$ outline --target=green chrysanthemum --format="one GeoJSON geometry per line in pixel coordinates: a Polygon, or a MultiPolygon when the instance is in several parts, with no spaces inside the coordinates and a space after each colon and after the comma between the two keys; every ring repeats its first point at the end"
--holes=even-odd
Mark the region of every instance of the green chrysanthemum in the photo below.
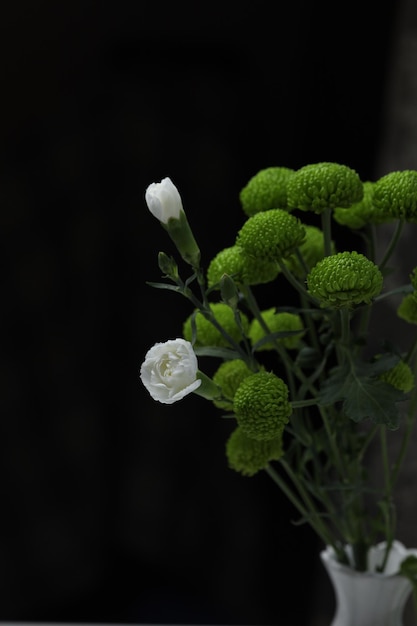
{"type": "Polygon", "coordinates": [[[213,401],[216,407],[229,411],[233,411],[233,400],[236,391],[243,379],[253,374],[253,372],[242,359],[234,359],[232,360],[223,362],[212,377],[214,383],[220,387],[222,393],[222,397],[213,401]]]}
{"type": "Polygon", "coordinates": [[[414,295],[414,293],[412,293],[404,296],[397,309],[397,316],[409,323],[413,324],[417,324],[417,300],[414,295]]]}
{"type": "Polygon", "coordinates": [[[373,202],[374,183],[369,181],[363,182],[363,196],[362,200],[354,204],[348,208],[343,208],[339,207],[335,208],[333,214],[335,221],[344,226],[347,226],[352,229],[360,229],[369,224],[379,224],[387,222],[394,219],[376,207],[373,202]]]}
{"type": "Polygon", "coordinates": [[[238,284],[255,285],[273,281],[277,276],[280,271],[278,264],[274,261],[249,257],[240,246],[235,245],[224,249],[215,256],[210,263],[207,272],[208,287],[212,287],[218,284],[225,273],[231,276],[238,284]]]}
{"type": "Polygon", "coordinates": [[[261,470],[265,469],[270,462],[279,460],[283,455],[282,435],[267,441],[258,441],[247,436],[241,428],[237,427],[230,436],[226,444],[226,455],[230,468],[246,476],[252,476],[261,470]]]}
{"type": "MultiPolygon", "coordinates": [[[[312,225],[305,225],[306,236],[304,242],[299,247],[299,251],[303,260],[302,263],[296,254],[292,254],[285,262],[289,270],[299,279],[304,279],[305,275],[324,257],[324,236],[321,229],[312,225]]],[[[332,241],[332,253],[335,253],[335,245],[332,241]]]]}
{"type": "Polygon", "coordinates": [[[288,208],[296,208],[306,211],[312,211],[316,213],[322,213],[326,208],[333,209],[337,207],[349,207],[363,198],[363,185],[357,173],[349,167],[335,163],[322,162],[304,166],[295,172],[288,182],[287,189],[288,208]]]}
{"type": "Polygon", "coordinates": [[[345,251],[326,257],[319,261],[307,277],[307,285],[310,294],[318,299],[322,307],[328,306],[333,308],[348,307],[361,303],[368,303],[381,291],[383,283],[383,277],[378,267],[364,255],[356,252],[345,251]]]}
{"type": "MultiPolygon", "coordinates": [[[[183,337],[192,343],[192,320],[195,319],[196,335],[195,347],[208,346],[230,347],[228,341],[218,329],[214,326],[210,320],[206,319],[199,310],[195,315],[193,314],[188,317],[184,323],[183,328],[183,337]]],[[[211,304],[210,307],[216,320],[233,339],[235,342],[240,342],[242,338],[241,330],[236,322],[233,311],[227,304],[220,302],[211,304]]],[[[244,332],[247,334],[249,329],[249,320],[245,314],[241,312],[241,318],[244,332]]]]}
{"type": "Polygon", "coordinates": [[[233,406],[238,424],[246,435],[258,441],[267,441],[280,436],[292,412],[292,408],[288,399],[289,391],[285,382],[274,374],[269,372],[258,372],[244,379],[239,386],[235,393],[233,406]]]}
{"type": "MultiPolygon", "coordinates": [[[[301,317],[296,314],[288,312],[276,312],[275,307],[261,312],[262,317],[269,329],[270,333],[283,333],[296,331],[304,331],[304,326],[301,317]]],[[[257,319],[253,319],[249,329],[249,337],[253,347],[266,336],[265,332],[260,323],[257,319]]],[[[288,349],[296,349],[299,345],[302,332],[297,332],[297,334],[279,337],[276,338],[277,343],[282,345],[288,349]]],[[[274,342],[270,341],[255,348],[257,351],[274,350],[274,342]]]]}
{"type": "Polygon", "coordinates": [[[305,229],[300,220],[286,211],[281,209],[273,209],[258,213],[247,219],[238,233],[236,240],[236,244],[242,247],[247,255],[256,259],[263,259],[272,262],[284,259],[290,255],[294,250],[298,246],[303,242],[305,235],[305,229]]]}
{"type": "Polygon", "coordinates": [[[417,171],[411,170],[405,170],[392,172],[384,176],[374,183],[373,202],[376,207],[392,219],[403,219],[409,222],[417,222],[417,171]]]}
{"type": "Polygon", "coordinates": [[[385,382],[388,383],[397,389],[406,393],[412,390],[414,386],[414,375],[409,365],[401,360],[392,368],[380,375],[380,379],[385,382]]]}
{"type": "Polygon", "coordinates": [[[249,181],[242,189],[240,193],[240,199],[243,210],[249,217],[259,212],[275,208],[287,209],[287,184],[289,177],[293,174],[294,170],[284,167],[269,167],[261,170],[249,180],[249,181]]]}

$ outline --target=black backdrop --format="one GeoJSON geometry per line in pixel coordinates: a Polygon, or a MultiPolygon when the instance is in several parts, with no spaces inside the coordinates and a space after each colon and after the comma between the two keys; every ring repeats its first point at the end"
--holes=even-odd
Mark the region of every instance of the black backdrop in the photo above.
{"type": "Polygon", "coordinates": [[[265,475],[246,479],[227,469],[223,448],[229,426],[202,400],[190,396],[174,407],[156,406],[141,386],[137,373],[148,347],[178,334],[189,309],[185,300],[146,287],[145,280],[158,280],[157,251],[174,252],[166,235],[146,209],[143,193],[148,184],[169,175],[176,182],[205,260],[234,240],[234,233],[243,220],[237,192],[257,170],[273,164],[296,168],[314,161],[339,161],[356,169],[363,179],[373,179],[380,142],[390,56],[395,33],[395,1],[385,3],[377,18],[361,3],[278,2],[189,4],[168,3],[23,0],[1,6],[1,74],[0,256],[2,265],[0,344],[0,494],[0,620],[28,620],[248,624],[312,624],[312,613],[318,609],[314,585],[322,570],[317,562],[318,543],[307,528],[293,526],[294,513],[265,475]],[[300,584],[305,598],[295,603],[289,599],[300,584]]]}

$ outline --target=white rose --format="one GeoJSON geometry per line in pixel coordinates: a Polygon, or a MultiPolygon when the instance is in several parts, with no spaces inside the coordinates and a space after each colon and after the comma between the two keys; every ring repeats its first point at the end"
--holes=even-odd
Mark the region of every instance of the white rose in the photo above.
{"type": "Polygon", "coordinates": [[[153,399],[165,404],[172,404],[194,391],[200,386],[202,381],[196,378],[198,369],[198,362],[191,343],[181,338],[155,344],[147,353],[140,370],[141,380],[153,399]]]}
{"type": "Polygon", "coordinates": [[[145,193],[145,199],[150,212],[161,222],[166,224],[170,218],[179,219],[180,214],[183,209],[181,197],[178,190],[169,177],[166,177],[158,183],[151,183],[148,187],[145,193]]]}

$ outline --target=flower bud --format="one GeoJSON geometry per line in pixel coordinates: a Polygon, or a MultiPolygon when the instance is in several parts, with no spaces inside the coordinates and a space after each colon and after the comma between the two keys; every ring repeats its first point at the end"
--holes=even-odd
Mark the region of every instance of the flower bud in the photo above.
{"type": "Polygon", "coordinates": [[[179,219],[180,214],[183,210],[182,201],[178,190],[169,177],[166,177],[158,183],[151,183],[146,190],[145,195],[145,200],[150,211],[162,224],[167,224],[169,219],[179,219]]]}
{"type": "Polygon", "coordinates": [[[234,310],[236,310],[239,302],[239,292],[234,281],[228,274],[224,274],[220,281],[220,291],[222,298],[222,300],[234,310]]]}
{"type": "Polygon", "coordinates": [[[174,259],[170,257],[163,252],[159,252],[158,257],[158,265],[163,274],[175,280],[178,279],[179,274],[178,273],[178,267],[174,259]]]}
{"type": "Polygon", "coordinates": [[[200,251],[190,227],[182,205],[181,197],[176,187],[172,182],[170,178],[166,177],[159,183],[151,183],[148,187],[145,193],[145,199],[150,212],[159,220],[161,224],[167,231],[177,248],[183,259],[195,268],[199,266],[200,260],[200,251]]]}

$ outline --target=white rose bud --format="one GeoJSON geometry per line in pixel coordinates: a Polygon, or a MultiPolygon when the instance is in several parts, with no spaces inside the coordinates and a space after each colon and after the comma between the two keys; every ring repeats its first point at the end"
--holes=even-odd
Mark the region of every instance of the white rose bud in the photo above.
{"type": "Polygon", "coordinates": [[[148,187],[145,193],[145,199],[150,212],[159,220],[161,224],[167,231],[184,260],[195,268],[199,267],[200,259],[200,251],[190,227],[185,213],[183,209],[181,197],[176,187],[172,182],[170,178],[166,177],[158,183],[151,183],[148,187]]]}
{"type": "Polygon", "coordinates": [[[168,176],[157,183],[151,183],[148,187],[145,193],[145,200],[150,211],[162,224],[167,224],[170,218],[179,219],[180,213],[183,209],[181,198],[177,188],[168,176]]]}
{"type": "Polygon", "coordinates": [[[201,385],[201,380],[197,378],[198,364],[197,359],[191,343],[180,338],[162,343],[156,343],[147,353],[140,370],[141,380],[153,399],[165,404],[172,404],[194,391],[201,385]]]}

